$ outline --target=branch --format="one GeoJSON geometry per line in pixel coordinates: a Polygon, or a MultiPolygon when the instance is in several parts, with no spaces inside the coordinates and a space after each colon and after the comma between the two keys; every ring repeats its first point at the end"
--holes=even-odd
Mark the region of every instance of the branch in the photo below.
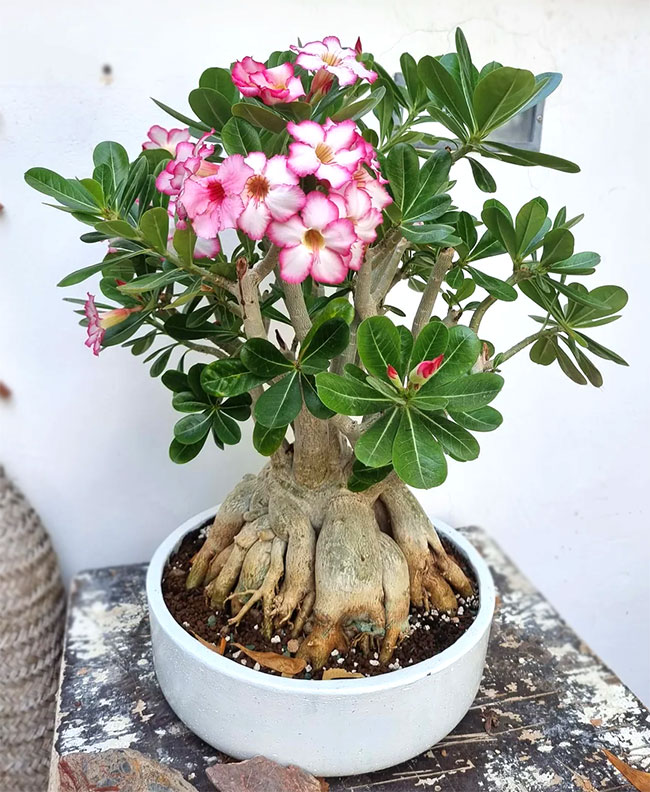
{"type": "Polygon", "coordinates": [[[337,428],[339,432],[346,436],[352,445],[358,438],[361,432],[361,424],[342,414],[336,414],[329,419],[329,422],[337,428]]]}
{"type": "Polygon", "coordinates": [[[239,280],[239,299],[243,315],[243,320],[246,337],[250,339],[255,337],[266,338],[267,334],[261,313],[258,288],[254,278],[252,270],[247,270],[239,280]]]}
{"type": "Polygon", "coordinates": [[[265,257],[254,266],[252,270],[252,278],[258,286],[270,272],[274,269],[278,262],[279,252],[279,248],[272,244],[265,257]]]}
{"type": "Polygon", "coordinates": [[[373,279],[372,298],[377,306],[384,299],[392,284],[393,279],[403,255],[410,243],[403,237],[399,233],[399,229],[394,229],[399,235],[389,252],[379,264],[376,270],[377,274],[373,279]]]}
{"type": "Polygon", "coordinates": [[[441,250],[438,255],[432,271],[432,275],[426,285],[421,297],[420,303],[416,312],[412,328],[412,332],[415,338],[427,323],[430,318],[443,281],[447,273],[451,266],[454,253],[454,249],[450,247],[441,250]]]}
{"type": "Polygon", "coordinates": [[[514,345],[504,352],[495,356],[495,361],[498,361],[498,365],[499,365],[512,357],[516,354],[521,351],[540,338],[546,336],[555,335],[555,332],[551,332],[547,329],[543,329],[528,336],[521,341],[514,345]]]}
{"type": "Polygon", "coordinates": [[[297,339],[302,342],[307,334],[312,325],[307,309],[304,298],[301,285],[283,282],[282,286],[284,295],[284,301],[288,311],[295,333],[297,339]]]}
{"type": "MultiPolygon", "coordinates": [[[[470,321],[469,326],[474,332],[478,334],[479,327],[484,316],[487,311],[497,300],[497,298],[489,296],[483,300],[475,310],[470,321]]],[[[505,282],[511,285],[516,284],[519,278],[519,273],[513,273],[505,282]]]]}
{"type": "Polygon", "coordinates": [[[364,257],[357,275],[354,293],[354,302],[356,313],[361,320],[365,319],[373,315],[374,311],[371,296],[372,271],[374,256],[369,253],[364,257]]]}

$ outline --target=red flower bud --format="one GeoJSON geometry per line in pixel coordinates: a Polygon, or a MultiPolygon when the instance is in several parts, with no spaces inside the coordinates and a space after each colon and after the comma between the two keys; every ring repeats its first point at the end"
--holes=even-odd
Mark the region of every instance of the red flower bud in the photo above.
{"type": "Polygon", "coordinates": [[[387,365],[387,375],[391,382],[398,387],[402,388],[402,383],[398,373],[396,369],[391,365],[387,365]]]}
{"type": "Polygon", "coordinates": [[[424,361],[420,362],[409,374],[409,381],[418,387],[423,384],[436,372],[443,362],[444,355],[440,355],[432,360],[424,361]]]}
{"type": "Polygon", "coordinates": [[[360,37],[358,37],[354,48],[357,55],[361,55],[363,51],[362,45],[360,37]]]}

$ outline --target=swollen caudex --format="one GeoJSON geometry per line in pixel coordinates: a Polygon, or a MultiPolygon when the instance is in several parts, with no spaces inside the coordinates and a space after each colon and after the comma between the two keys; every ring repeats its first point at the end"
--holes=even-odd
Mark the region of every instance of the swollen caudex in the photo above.
{"type": "Polygon", "coordinates": [[[256,476],[247,476],[224,501],[193,564],[187,579],[188,589],[202,585],[212,608],[229,611],[231,624],[239,624],[254,608],[263,611],[262,632],[269,638],[275,629],[288,624],[295,638],[303,639],[298,652],[314,669],[324,666],[333,651],[344,652],[354,645],[360,651],[378,650],[381,664],[389,662],[396,646],[409,634],[409,612],[411,605],[451,612],[457,609],[456,593],[470,597],[473,588],[460,568],[447,554],[434,529],[413,495],[401,482],[391,478],[376,490],[356,494],[346,489],[340,476],[341,464],[331,466],[340,472],[316,486],[307,486],[294,479],[291,452],[281,452],[256,476]]]}

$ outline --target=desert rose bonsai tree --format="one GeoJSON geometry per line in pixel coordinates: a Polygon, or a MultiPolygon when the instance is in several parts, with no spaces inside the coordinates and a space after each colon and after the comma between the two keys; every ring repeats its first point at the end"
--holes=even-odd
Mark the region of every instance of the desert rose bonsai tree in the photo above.
{"type": "Polygon", "coordinates": [[[572,228],[580,220],[536,197],[513,213],[497,199],[487,199],[479,219],[451,204],[456,162],[466,159],[478,189],[493,194],[497,187],[482,158],[577,173],[578,166],[559,158],[490,141],[493,131],[555,90],[561,77],[487,63],[479,72],[459,29],[454,53],[415,61],[408,53],[401,56],[402,86],[360,47],[344,48],[335,36],[271,54],[264,63],[247,56],[229,68],[207,68],[189,97],[193,118],[156,103],[185,126],[168,131],[156,125],[133,162],[119,143],[103,142],[94,149],[92,178],[67,179],[41,167],[29,170],[26,181],[91,229],[81,240],[109,247],[100,262],[66,276],[59,285],[68,287],[99,273],[102,301],[75,299],[93,353],[118,344],[142,356],[172,393],[172,404],[183,415],[175,426],[169,456],[179,464],[194,459],[209,439],[220,448],[241,441],[240,423],[253,416],[253,446],[270,461],[257,475],[248,475],[225,499],[187,578],[187,588],[203,587],[215,610],[227,609],[234,624],[261,607],[266,634],[287,622],[302,641],[298,654],[318,669],[334,649],[344,650],[351,639],[380,646],[383,663],[408,631],[409,607],[455,611],[458,595],[471,596],[472,584],[447,552],[408,486],[427,489],[444,483],[448,459],[470,461],[480,453],[475,433],[496,430],[503,418],[490,404],[503,386],[502,370],[513,355],[527,348],[535,364],[556,364],[577,384],[603,382],[592,356],[622,364],[626,361],[591,337],[591,329],[615,320],[628,298],[619,286],[584,287],[582,280],[600,264],[596,252],[575,252],[572,228]],[[532,302],[534,332],[499,354],[482,333],[482,319],[493,306],[522,297],[532,302]],[[412,325],[389,295],[403,280],[421,296],[412,325]],[[509,263],[503,279],[490,272],[494,255],[509,263]]]}

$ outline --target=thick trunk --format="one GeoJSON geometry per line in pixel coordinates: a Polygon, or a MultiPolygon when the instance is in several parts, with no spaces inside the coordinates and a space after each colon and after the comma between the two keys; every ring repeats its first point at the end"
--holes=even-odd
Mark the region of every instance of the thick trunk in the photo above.
{"type": "Polygon", "coordinates": [[[473,588],[462,571],[446,552],[430,522],[409,490],[393,476],[365,493],[352,493],[344,486],[352,451],[332,425],[302,412],[295,423],[296,443],[278,452],[257,476],[246,476],[225,499],[192,566],[187,582],[189,589],[205,584],[205,592],[215,610],[229,609],[232,624],[243,620],[252,608],[262,608],[264,633],[268,636],[281,625],[290,623],[294,637],[302,638],[299,654],[316,668],[323,667],[333,649],[344,651],[353,643],[362,650],[379,649],[381,663],[388,663],[397,643],[408,634],[408,613],[411,605],[454,612],[457,606],[456,593],[470,597],[473,588]]]}

